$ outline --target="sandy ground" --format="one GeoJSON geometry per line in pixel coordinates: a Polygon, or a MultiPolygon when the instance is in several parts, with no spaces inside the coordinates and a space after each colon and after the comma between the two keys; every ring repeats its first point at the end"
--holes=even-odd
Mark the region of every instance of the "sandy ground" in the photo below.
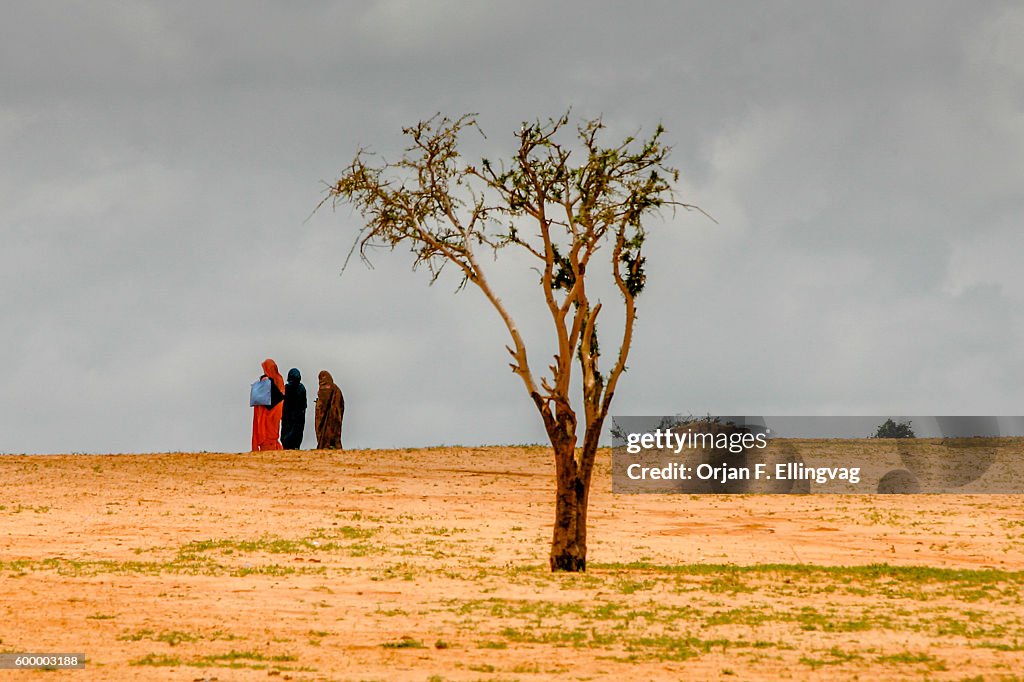
{"type": "Polygon", "coordinates": [[[1024,499],[1018,496],[776,496],[612,495],[608,451],[602,452],[591,500],[589,570],[586,575],[553,575],[546,571],[554,471],[546,448],[493,447],[378,451],[14,456],[0,456],[0,652],[85,652],[87,669],[49,673],[0,671],[2,679],[292,680],[789,679],[1017,679],[1024,669],[1024,499]]]}

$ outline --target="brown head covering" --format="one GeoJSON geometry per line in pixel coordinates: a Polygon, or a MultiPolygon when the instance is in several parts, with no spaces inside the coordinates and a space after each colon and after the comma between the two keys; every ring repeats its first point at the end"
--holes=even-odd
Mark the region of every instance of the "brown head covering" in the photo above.
{"type": "Polygon", "coordinates": [[[272,380],[282,394],[284,394],[286,388],[284,380],[275,361],[269,358],[264,360],[261,366],[265,375],[272,380]]]}

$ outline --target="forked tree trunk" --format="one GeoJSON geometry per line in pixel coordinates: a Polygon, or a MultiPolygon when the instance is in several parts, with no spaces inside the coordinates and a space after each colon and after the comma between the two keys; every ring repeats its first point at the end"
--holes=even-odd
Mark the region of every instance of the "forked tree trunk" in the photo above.
{"type": "Polygon", "coordinates": [[[587,550],[587,515],[591,480],[604,418],[604,411],[589,416],[591,420],[586,427],[582,446],[577,452],[576,443],[576,416],[570,409],[564,409],[555,416],[545,409],[545,405],[538,394],[533,394],[534,399],[540,410],[554,451],[556,475],[556,498],[552,545],[549,559],[551,571],[582,572],[586,570],[587,550]]]}
{"type": "MultiPolygon", "coordinates": [[[[555,446],[556,480],[556,502],[550,565],[552,571],[582,572],[586,570],[587,548],[587,516],[591,478],[598,442],[591,431],[579,452],[579,460],[571,443],[562,442],[555,446]]],[[[600,433],[600,423],[596,431],[600,433]]]]}
{"type": "MultiPolygon", "coordinates": [[[[581,478],[574,463],[570,466],[556,465],[557,472],[555,517],[552,546],[550,557],[550,566],[552,571],[582,572],[586,570],[587,538],[587,515],[589,487],[581,478]]],[[[570,462],[573,454],[569,454],[570,462]]]]}

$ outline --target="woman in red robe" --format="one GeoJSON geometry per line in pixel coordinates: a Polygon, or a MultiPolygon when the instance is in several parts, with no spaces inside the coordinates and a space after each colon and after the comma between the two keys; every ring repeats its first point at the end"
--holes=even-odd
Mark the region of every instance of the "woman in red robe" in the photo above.
{"type": "Polygon", "coordinates": [[[279,439],[282,417],[285,388],[284,380],[274,360],[268,358],[262,362],[263,375],[259,379],[271,378],[271,406],[254,406],[252,445],[252,451],[277,450],[283,450],[282,445],[279,439]]]}

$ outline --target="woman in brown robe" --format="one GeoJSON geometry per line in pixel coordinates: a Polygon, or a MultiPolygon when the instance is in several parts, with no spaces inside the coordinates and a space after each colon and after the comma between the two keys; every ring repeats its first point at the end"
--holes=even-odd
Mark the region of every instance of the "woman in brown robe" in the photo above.
{"type": "Polygon", "coordinates": [[[318,449],[342,449],[341,437],[344,408],[344,399],[341,390],[335,383],[330,373],[325,370],[318,373],[319,388],[315,412],[315,427],[318,449]]]}

